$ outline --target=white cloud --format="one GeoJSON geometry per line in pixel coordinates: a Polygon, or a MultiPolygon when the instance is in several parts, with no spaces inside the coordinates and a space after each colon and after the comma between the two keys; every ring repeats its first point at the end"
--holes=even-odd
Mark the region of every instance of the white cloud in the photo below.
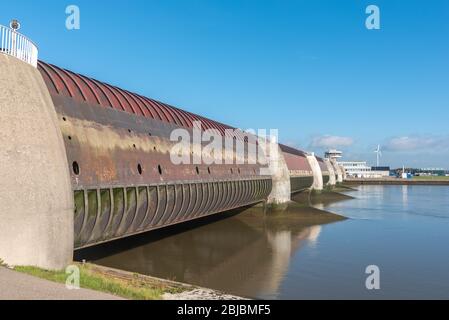
{"type": "Polygon", "coordinates": [[[328,135],[323,135],[325,136],[318,136],[313,138],[311,143],[311,147],[318,148],[327,148],[348,147],[352,145],[353,145],[354,141],[353,139],[349,137],[345,137],[328,135]]]}
{"type": "Polygon", "coordinates": [[[419,135],[412,136],[406,136],[394,137],[387,141],[384,147],[384,150],[391,151],[401,151],[405,152],[410,151],[420,151],[435,149],[444,149],[449,148],[449,137],[445,136],[435,136],[427,135],[429,136],[419,135]]]}

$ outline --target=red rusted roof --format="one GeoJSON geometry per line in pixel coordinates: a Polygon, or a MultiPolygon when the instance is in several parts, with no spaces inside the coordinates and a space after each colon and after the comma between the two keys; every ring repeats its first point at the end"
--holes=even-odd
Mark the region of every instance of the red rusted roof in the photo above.
{"type": "MultiPolygon", "coordinates": [[[[143,96],[85,76],[58,67],[39,60],[38,67],[51,93],[64,95],[90,104],[113,108],[122,111],[154,119],[188,128],[192,128],[195,121],[201,121],[203,130],[211,129],[216,131],[225,137],[225,129],[236,129],[223,124],[152,99],[143,96]]],[[[240,139],[244,139],[243,133],[239,130],[236,134],[240,139]]]]}
{"type": "Polygon", "coordinates": [[[295,148],[286,145],[280,144],[281,151],[292,154],[303,157],[306,157],[306,153],[305,152],[295,148]]]}
{"type": "MultiPolygon", "coordinates": [[[[235,130],[235,128],[183,110],[161,102],[114,86],[73,72],[42,61],[38,61],[38,68],[42,75],[51,93],[64,95],[89,104],[113,108],[122,111],[154,119],[188,128],[192,128],[195,121],[201,121],[203,130],[209,129],[214,130],[225,136],[225,129],[230,129],[235,130]]],[[[305,152],[280,144],[282,151],[305,157],[305,152]]],[[[246,141],[244,133],[239,130],[235,133],[239,139],[246,141]]]]}

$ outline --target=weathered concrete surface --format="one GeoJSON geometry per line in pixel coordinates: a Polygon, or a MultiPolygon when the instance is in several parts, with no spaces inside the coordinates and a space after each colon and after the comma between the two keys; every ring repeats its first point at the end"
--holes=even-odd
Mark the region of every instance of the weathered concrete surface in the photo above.
{"type": "Polygon", "coordinates": [[[322,191],[323,189],[323,179],[321,169],[317,160],[314,154],[309,154],[311,155],[307,155],[307,159],[312,169],[314,180],[314,182],[312,188],[313,190],[322,191]]]}
{"type": "Polygon", "coordinates": [[[249,300],[249,299],[227,294],[221,293],[215,290],[209,289],[198,288],[190,291],[183,291],[185,292],[175,294],[167,293],[163,295],[163,300],[192,300],[196,301],[203,300],[249,300]]]}
{"type": "Polygon", "coordinates": [[[285,204],[291,201],[291,192],[290,173],[282,152],[278,144],[277,147],[277,153],[272,146],[269,150],[274,150],[270,155],[268,159],[273,182],[272,191],[268,197],[267,203],[276,205],[281,204],[285,204]]]}
{"type": "Polygon", "coordinates": [[[347,174],[345,168],[343,166],[339,165],[340,171],[341,169],[343,181],[345,181],[347,178],[347,174]]]}
{"type": "Polygon", "coordinates": [[[113,295],[86,289],[70,290],[63,284],[52,282],[4,268],[0,267],[0,300],[121,300],[122,298],[113,295]]]}
{"type": "Polygon", "coordinates": [[[54,107],[46,86],[37,69],[15,58],[0,54],[0,176],[0,258],[10,265],[31,265],[49,269],[62,269],[72,260],[73,248],[73,223],[74,205],[65,150],[54,107]]]}
{"type": "Polygon", "coordinates": [[[331,162],[333,166],[336,173],[337,183],[342,183],[344,179],[342,169],[342,167],[338,165],[338,164],[335,160],[331,160],[331,162]]]}
{"type": "Polygon", "coordinates": [[[334,168],[330,160],[328,159],[324,159],[324,163],[325,163],[328,169],[329,173],[329,180],[328,185],[333,186],[337,185],[336,184],[336,173],[334,168]]]}

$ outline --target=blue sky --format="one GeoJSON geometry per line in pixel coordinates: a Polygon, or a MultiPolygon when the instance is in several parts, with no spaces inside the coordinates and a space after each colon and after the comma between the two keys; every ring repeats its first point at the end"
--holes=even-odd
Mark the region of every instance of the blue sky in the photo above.
{"type": "Polygon", "coordinates": [[[327,147],[334,146],[345,151],[347,160],[364,159],[374,164],[376,144],[382,144],[384,151],[382,164],[394,166],[449,167],[449,0],[387,0],[302,0],[289,1],[247,0],[223,0],[61,1],[14,1],[1,3],[0,24],[6,25],[12,17],[22,22],[22,31],[39,45],[41,59],[55,64],[241,128],[279,128],[281,141],[300,148],[320,153],[327,147]],[[381,30],[369,30],[365,28],[366,7],[371,4],[378,5],[381,15],[381,30]],[[66,6],[76,4],[81,11],[81,30],[65,29],[66,6]]]}

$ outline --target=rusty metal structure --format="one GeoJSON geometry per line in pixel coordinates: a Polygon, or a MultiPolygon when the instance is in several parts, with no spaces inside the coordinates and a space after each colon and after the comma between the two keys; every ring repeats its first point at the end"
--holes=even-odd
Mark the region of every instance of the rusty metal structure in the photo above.
{"type": "MultiPolygon", "coordinates": [[[[266,199],[271,190],[271,176],[260,176],[259,164],[229,165],[224,164],[216,165],[174,165],[170,160],[170,150],[173,144],[170,140],[170,133],[177,128],[192,130],[194,121],[201,121],[206,129],[212,129],[224,136],[231,127],[110,85],[40,61],[38,67],[48,88],[58,115],[71,172],[71,181],[75,199],[75,248],[80,248],[194,219],[259,202],[266,199]]],[[[235,139],[246,139],[243,134],[237,134],[235,139]]]]}
{"type": "Polygon", "coordinates": [[[290,175],[291,193],[297,193],[308,189],[312,186],[313,182],[313,174],[312,169],[309,163],[306,158],[306,154],[302,151],[285,145],[280,145],[280,147],[289,170],[290,175]]]}
{"type": "Polygon", "coordinates": [[[324,161],[324,159],[319,157],[316,157],[318,161],[319,165],[321,169],[323,180],[323,184],[326,185],[329,183],[330,179],[330,173],[328,168],[324,161]]]}

